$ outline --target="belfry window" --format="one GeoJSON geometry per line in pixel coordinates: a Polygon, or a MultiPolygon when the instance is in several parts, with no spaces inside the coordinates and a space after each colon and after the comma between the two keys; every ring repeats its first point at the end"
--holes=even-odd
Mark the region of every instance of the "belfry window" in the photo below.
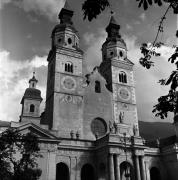
{"type": "Polygon", "coordinates": [[[30,106],[30,112],[34,112],[35,108],[35,107],[32,103],[30,106]]]}
{"type": "Polygon", "coordinates": [[[97,93],[101,93],[101,86],[99,81],[95,81],[95,92],[97,93]]]}
{"type": "Polygon", "coordinates": [[[127,76],[125,72],[121,71],[119,74],[119,82],[123,83],[127,83],[127,76]]]}
{"type": "Polygon", "coordinates": [[[65,62],[65,72],[68,72],[73,73],[73,64],[71,62],[67,62],[66,64],[65,62]]]}

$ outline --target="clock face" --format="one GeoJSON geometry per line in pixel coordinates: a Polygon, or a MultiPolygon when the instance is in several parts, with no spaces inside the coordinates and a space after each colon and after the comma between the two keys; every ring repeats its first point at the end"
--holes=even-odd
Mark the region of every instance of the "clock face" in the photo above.
{"type": "Polygon", "coordinates": [[[62,87],[66,90],[75,90],[76,88],[76,83],[75,79],[69,76],[64,76],[66,77],[63,77],[61,81],[62,87]]]}
{"type": "Polygon", "coordinates": [[[122,87],[118,89],[118,96],[123,100],[128,101],[130,98],[130,93],[128,89],[123,87],[122,87]]]}

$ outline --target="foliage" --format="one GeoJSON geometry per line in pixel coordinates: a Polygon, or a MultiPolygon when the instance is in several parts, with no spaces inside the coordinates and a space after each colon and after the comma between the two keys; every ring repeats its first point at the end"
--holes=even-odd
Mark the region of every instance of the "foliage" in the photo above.
{"type": "Polygon", "coordinates": [[[92,19],[97,17],[101,12],[105,10],[105,8],[109,6],[109,4],[108,0],[87,0],[83,3],[82,8],[82,9],[84,13],[84,19],[88,18],[89,21],[93,20],[92,19]]]}
{"type": "MultiPolygon", "coordinates": [[[[86,19],[86,18],[90,21],[91,21],[104,11],[106,8],[110,6],[110,4],[109,0],[85,0],[82,6],[82,8],[84,15],[84,19],[86,19]]],[[[172,8],[174,13],[177,14],[178,14],[178,1],[176,0],[137,0],[135,1],[139,1],[138,7],[144,6],[143,7],[146,11],[150,5],[155,4],[159,6],[160,6],[164,3],[163,2],[169,3],[171,8],[172,8]]]]}
{"type": "Polygon", "coordinates": [[[162,2],[170,3],[171,4],[171,8],[173,9],[174,14],[178,14],[178,4],[177,0],[135,0],[140,2],[139,3],[138,7],[139,7],[143,6],[144,10],[147,10],[149,5],[152,5],[154,3],[158,5],[159,6],[160,6],[164,3],[162,2]]]}
{"type": "Polygon", "coordinates": [[[21,134],[14,128],[10,128],[0,134],[0,176],[2,180],[36,180],[40,177],[41,173],[41,171],[38,167],[37,162],[36,164],[36,159],[41,156],[39,152],[38,140],[36,136],[31,133],[23,134],[25,135],[21,134]]]}

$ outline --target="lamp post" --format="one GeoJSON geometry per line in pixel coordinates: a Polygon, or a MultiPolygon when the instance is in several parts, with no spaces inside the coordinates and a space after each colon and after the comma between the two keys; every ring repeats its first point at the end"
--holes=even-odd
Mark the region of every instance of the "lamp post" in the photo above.
{"type": "Polygon", "coordinates": [[[126,160],[125,172],[125,176],[126,180],[130,180],[130,176],[129,167],[127,164],[127,143],[126,145],[127,141],[126,133],[123,133],[123,137],[124,149],[126,160]]]}

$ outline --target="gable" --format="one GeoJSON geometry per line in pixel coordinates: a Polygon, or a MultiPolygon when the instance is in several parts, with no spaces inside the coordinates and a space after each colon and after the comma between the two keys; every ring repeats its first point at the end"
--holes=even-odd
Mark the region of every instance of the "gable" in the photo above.
{"type": "Polygon", "coordinates": [[[57,137],[49,132],[49,131],[42,128],[32,123],[27,123],[29,124],[24,124],[19,126],[17,129],[20,133],[25,134],[31,132],[34,134],[40,139],[40,138],[42,139],[46,138],[44,139],[51,139],[55,140],[56,139],[57,141],[57,137]]]}

